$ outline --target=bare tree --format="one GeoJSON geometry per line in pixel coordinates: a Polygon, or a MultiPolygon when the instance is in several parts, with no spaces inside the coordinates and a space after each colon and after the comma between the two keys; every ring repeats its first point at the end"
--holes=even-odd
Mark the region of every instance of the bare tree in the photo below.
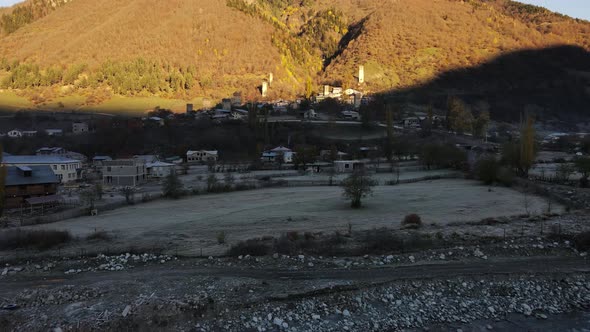
{"type": "Polygon", "coordinates": [[[357,170],[344,180],[342,182],[343,192],[343,196],[347,199],[351,201],[351,208],[360,208],[362,204],[361,200],[372,194],[372,188],[378,183],[369,176],[368,176],[364,170],[357,170]]]}
{"type": "Polygon", "coordinates": [[[526,215],[530,215],[530,209],[529,211],[530,202],[528,194],[526,190],[526,188],[523,192],[523,204],[526,214],[526,215]]]}
{"type": "Polygon", "coordinates": [[[133,204],[134,202],[134,195],[135,189],[132,187],[125,187],[120,190],[121,195],[123,195],[127,204],[133,204]]]}
{"type": "Polygon", "coordinates": [[[95,203],[98,198],[97,191],[94,189],[88,189],[81,192],[80,193],[80,199],[82,203],[86,206],[88,206],[91,210],[95,208],[95,203]]]}
{"type": "Polygon", "coordinates": [[[224,182],[226,190],[228,191],[232,190],[233,187],[235,183],[235,178],[233,174],[229,172],[224,174],[224,182]]]}
{"type": "Polygon", "coordinates": [[[210,174],[207,178],[207,192],[212,192],[218,189],[218,181],[216,176],[214,175],[216,174],[210,174]]]}
{"type": "Polygon", "coordinates": [[[179,179],[175,171],[171,170],[169,175],[165,179],[163,185],[163,195],[172,199],[176,199],[180,198],[183,194],[183,184],[179,179]]]}
{"type": "Polygon", "coordinates": [[[96,184],[95,182],[94,190],[96,194],[98,200],[102,200],[104,192],[102,183],[101,182],[97,182],[96,184]]]}

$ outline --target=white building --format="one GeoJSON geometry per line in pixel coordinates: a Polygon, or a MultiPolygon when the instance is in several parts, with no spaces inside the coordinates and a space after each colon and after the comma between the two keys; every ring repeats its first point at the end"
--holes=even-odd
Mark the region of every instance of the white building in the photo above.
{"type": "Polygon", "coordinates": [[[189,150],[186,155],[187,157],[187,162],[190,163],[215,162],[218,160],[218,151],[214,150],[201,150],[195,151],[189,150]]]}
{"type": "Polygon", "coordinates": [[[79,160],[83,162],[86,161],[86,156],[76,152],[69,151],[63,148],[59,147],[44,147],[37,150],[36,151],[36,155],[41,156],[57,156],[66,158],[70,159],[79,160]]]}
{"type": "Polygon", "coordinates": [[[350,173],[354,171],[364,169],[365,165],[365,163],[361,161],[357,160],[336,160],[338,161],[334,161],[334,169],[336,173],[350,173]]]}
{"type": "Polygon", "coordinates": [[[18,129],[13,129],[7,133],[7,136],[11,138],[19,138],[23,136],[22,131],[18,129]]]}
{"type": "Polygon", "coordinates": [[[24,130],[26,131],[22,131],[22,136],[25,137],[33,137],[37,135],[37,131],[35,130],[24,130]]]}
{"type": "Polygon", "coordinates": [[[135,154],[134,159],[138,159],[142,161],[146,164],[150,163],[154,163],[158,161],[160,159],[155,155],[136,155],[135,154]]]}
{"type": "Polygon", "coordinates": [[[117,186],[134,187],[146,181],[146,165],[141,159],[121,159],[117,160],[106,160],[102,162],[103,184],[111,186],[117,186]]]}
{"type": "Polygon", "coordinates": [[[149,177],[156,178],[163,178],[168,176],[171,172],[175,172],[175,169],[176,165],[171,163],[156,161],[157,162],[147,163],[146,165],[147,173],[149,177]]]}
{"type": "Polygon", "coordinates": [[[82,161],[71,159],[59,156],[43,155],[19,155],[17,156],[13,155],[11,156],[5,156],[3,160],[3,164],[9,166],[29,166],[46,165],[50,166],[53,171],[59,179],[61,183],[66,183],[75,181],[79,179],[79,171],[82,167],[82,161]]]}
{"type": "Polygon", "coordinates": [[[345,111],[341,112],[343,118],[347,120],[353,120],[360,121],[361,119],[361,117],[359,113],[355,111],[345,111]]]}
{"type": "Polygon", "coordinates": [[[265,151],[262,153],[261,160],[264,162],[268,162],[272,163],[276,162],[291,163],[293,162],[293,158],[295,154],[292,150],[283,146],[279,146],[271,150],[265,151]]]}
{"type": "Polygon", "coordinates": [[[63,134],[63,130],[61,129],[46,129],[45,131],[48,136],[62,136],[63,134]]]}

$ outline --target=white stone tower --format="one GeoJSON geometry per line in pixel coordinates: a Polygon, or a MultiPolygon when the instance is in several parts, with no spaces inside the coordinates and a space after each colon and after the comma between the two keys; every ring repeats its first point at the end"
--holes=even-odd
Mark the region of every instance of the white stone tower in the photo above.
{"type": "Polygon", "coordinates": [[[358,78],[358,82],[359,84],[363,84],[365,80],[364,77],[364,66],[362,65],[359,66],[358,78]]]}

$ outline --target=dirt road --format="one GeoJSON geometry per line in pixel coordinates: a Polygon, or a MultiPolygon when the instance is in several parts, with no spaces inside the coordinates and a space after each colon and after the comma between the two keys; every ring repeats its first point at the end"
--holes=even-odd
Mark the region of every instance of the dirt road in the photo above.
{"type": "Polygon", "coordinates": [[[403,280],[438,278],[449,278],[463,276],[519,274],[586,273],[590,273],[590,262],[584,258],[560,257],[531,257],[527,258],[489,260],[473,260],[457,262],[445,262],[405,265],[393,267],[361,269],[325,269],[293,270],[269,268],[229,267],[213,267],[191,266],[190,261],[181,261],[175,265],[154,265],[136,268],[126,271],[84,273],[77,275],[65,275],[61,273],[47,274],[40,277],[32,276],[21,276],[5,279],[0,285],[0,292],[12,292],[19,289],[33,287],[54,287],[64,285],[89,285],[107,281],[119,283],[124,283],[128,281],[155,280],[161,285],[191,277],[246,278],[262,281],[319,280],[328,280],[349,281],[353,283],[380,283],[403,280]]]}

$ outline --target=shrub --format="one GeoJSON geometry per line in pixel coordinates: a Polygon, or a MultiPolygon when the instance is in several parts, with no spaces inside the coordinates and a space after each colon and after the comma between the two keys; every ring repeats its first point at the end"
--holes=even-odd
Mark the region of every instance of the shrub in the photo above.
{"type": "Polygon", "coordinates": [[[513,186],[512,185],[514,181],[514,173],[509,168],[505,167],[501,167],[498,171],[497,178],[498,182],[507,187],[513,186]]]}
{"type": "Polygon", "coordinates": [[[263,239],[251,239],[246,241],[242,241],[234,245],[228,250],[227,254],[231,256],[249,255],[252,256],[262,256],[267,255],[270,251],[270,246],[265,243],[263,239]]]}
{"type": "Polygon", "coordinates": [[[574,237],[574,241],[575,247],[579,250],[585,251],[590,250],[590,231],[580,233],[574,237]]]}
{"type": "Polygon", "coordinates": [[[403,228],[413,229],[417,229],[421,227],[422,225],[421,217],[416,214],[408,214],[410,215],[406,215],[401,224],[403,228]]]}
{"type": "Polygon", "coordinates": [[[495,157],[488,157],[479,160],[476,165],[476,174],[479,180],[483,182],[486,185],[492,185],[497,180],[498,176],[499,168],[499,164],[495,157]]]}
{"type": "Polygon", "coordinates": [[[220,231],[217,235],[216,237],[218,244],[225,244],[226,242],[226,235],[225,231],[220,231]]]}
{"type": "Polygon", "coordinates": [[[384,252],[388,252],[400,250],[403,248],[403,242],[395,236],[387,229],[375,229],[367,233],[364,240],[366,253],[384,252]]]}
{"type": "Polygon", "coordinates": [[[295,231],[291,231],[286,234],[287,238],[291,241],[297,241],[299,239],[299,235],[298,232],[295,231]]]}
{"type": "Polygon", "coordinates": [[[105,231],[95,231],[87,236],[86,235],[86,240],[94,240],[109,241],[112,239],[110,235],[105,231]]]}
{"type": "Polygon", "coordinates": [[[20,248],[35,248],[39,250],[45,250],[68,242],[72,240],[72,236],[68,231],[46,230],[24,230],[16,229],[14,230],[10,230],[0,233],[0,249],[4,250],[8,250],[20,248]]]}

